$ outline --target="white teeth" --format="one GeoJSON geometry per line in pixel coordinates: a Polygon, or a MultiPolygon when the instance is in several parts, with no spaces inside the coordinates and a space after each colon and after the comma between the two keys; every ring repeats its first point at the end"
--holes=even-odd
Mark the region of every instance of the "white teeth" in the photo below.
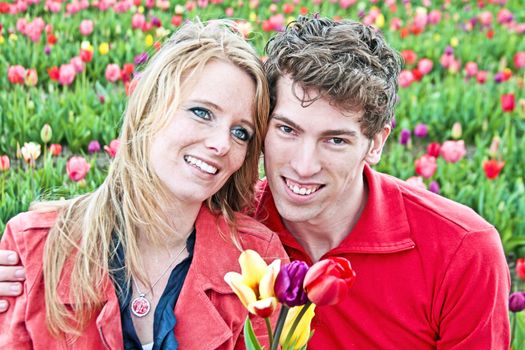
{"type": "Polygon", "coordinates": [[[200,160],[190,156],[185,156],[184,158],[186,162],[197,167],[203,171],[212,174],[216,174],[218,169],[200,160]]]}
{"type": "Polygon", "coordinates": [[[300,186],[296,184],[291,183],[291,181],[287,180],[286,179],[286,184],[291,191],[296,194],[304,195],[308,195],[313,193],[317,191],[320,187],[319,185],[300,186]]]}

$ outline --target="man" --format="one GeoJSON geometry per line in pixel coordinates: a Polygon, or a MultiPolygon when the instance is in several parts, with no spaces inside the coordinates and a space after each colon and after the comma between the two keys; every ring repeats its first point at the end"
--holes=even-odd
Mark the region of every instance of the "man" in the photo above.
{"type": "MultiPolygon", "coordinates": [[[[384,143],[390,134],[400,67],[398,55],[385,42],[381,34],[372,28],[352,21],[337,22],[315,18],[301,18],[269,42],[266,66],[272,93],[272,113],[265,145],[265,163],[267,179],[261,182],[256,217],[279,234],[291,258],[312,262],[331,256],[347,257],[357,273],[357,279],[348,297],[338,305],[317,307],[313,325],[315,332],[308,349],[509,349],[509,331],[507,308],[510,279],[498,233],[494,228],[468,208],[426,191],[411,187],[404,182],[371,169],[380,159],[384,143]]],[[[9,280],[18,268],[0,269],[0,279],[9,280]]],[[[2,252],[0,263],[6,264],[6,252],[2,252]]],[[[3,295],[8,284],[2,284],[3,295]]]]}

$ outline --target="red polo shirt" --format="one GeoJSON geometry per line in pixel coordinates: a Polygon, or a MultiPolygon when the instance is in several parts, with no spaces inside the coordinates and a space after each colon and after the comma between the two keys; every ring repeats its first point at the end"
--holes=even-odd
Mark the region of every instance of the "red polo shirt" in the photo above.
{"type": "MultiPolygon", "coordinates": [[[[458,350],[509,349],[510,336],[507,306],[510,287],[510,276],[498,232],[471,209],[425,190],[415,188],[396,178],[376,172],[366,165],[364,175],[369,188],[368,201],[356,225],[339,246],[326,253],[323,257],[342,256],[349,259],[358,276],[349,296],[338,305],[318,307],[313,323],[315,332],[308,348],[312,350],[323,349],[453,349],[458,350]]],[[[256,217],[279,235],[291,259],[311,263],[311,259],[283,224],[277,211],[266,181],[261,181],[256,217]]]]}

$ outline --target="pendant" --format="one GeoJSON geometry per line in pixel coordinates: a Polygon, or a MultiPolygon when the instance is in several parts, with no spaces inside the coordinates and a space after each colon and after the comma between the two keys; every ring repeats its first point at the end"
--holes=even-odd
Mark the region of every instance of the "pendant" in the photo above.
{"type": "Polygon", "coordinates": [[[151,307],[150,302],[145,298],[145,294],[140,294],[140,295],[132,300],[131,305],[131,311],[134,315],[138,317],[142,317],[146,316],[149,312],[151,307]]]}

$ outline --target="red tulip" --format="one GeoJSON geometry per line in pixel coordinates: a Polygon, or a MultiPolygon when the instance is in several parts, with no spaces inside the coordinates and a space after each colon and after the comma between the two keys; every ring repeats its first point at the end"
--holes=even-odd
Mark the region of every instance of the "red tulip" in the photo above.
{"type": "Polygon", "coordinates": [[[505,162],[501,161],[493,160],[484,160],[482,164],[483,169],[487,178],[491,180],[497,178],[499,175],[504,166],[505,162]]]}
{"type": "Polygon", "coordinates": [[[441,145],[439,143],[435,142],[434,142],[427,145],[427,154],[436,158],[438,158],[439,157],[441,145]]]}
{"type": "Polygon", "coordinates": [[[59,71],[58,67],[54,66],[52,67],[47,69],[50,79],[54,81],[58,81],[59,79],[59,71]]]}
{"type": "Polygon", "coordinates": [[[347,259],[340,257],[329,257],[314,264],[308,271],[305,277],[304,286],[307,293],[308,299],[317,305],[331,305],[336,304],[343,300],[348,294],[350,288],[354,282],[356,277],[356,273],[352,268],[350,263],[347,259]]]}
{"type": "Polygon", "coordinates": [[[50,151],[53,156],[59,156],[62,151],[62,146],[59,144],[51,144],[49,148],[50,151]]]}
{"type": "Polygon", "coordinates": [[[519,279],[524,280],[525,280],[525,258],[519,258],[521,259],[517,259],[516,268],[516,274],[519,279]]]}
{"type": "Polygon", "coordinates": [[[501,106],[503,111],[506,112],[510,112],[514,111],[515,105],[515,97],[513,93],[508,93],[510,94],[503,94],[501,97],[501,106]]]}
{"type": "Polygon", "coordinates": [[[417,60],[417,55],[414,51],[410,50],[403,50],[401,53],[401,55],[404,60],[406,64],[406,65],[410,65],[414,64],[417,60]]]}

